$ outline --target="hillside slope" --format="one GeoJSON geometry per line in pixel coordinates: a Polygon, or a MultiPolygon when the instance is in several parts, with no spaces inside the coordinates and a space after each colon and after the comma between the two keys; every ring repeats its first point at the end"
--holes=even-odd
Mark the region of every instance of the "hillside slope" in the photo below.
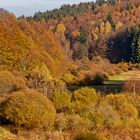
{"type": "Polygon", "coordinates": [[[9,69],[10,70],[15,70],[20,71],[27,74],[29,72],[33,70],[36,66],[39,67],[40,63],[44,63],[52,75],[53,76],[58,76],[58,77],[67,69],[67,65],[62,64],[66,61],[70,61],[66,57],[63,49],[59,41],[56,37],[53,32],[47,30],[44,24],[42,23],[38,23],[34,22],[30,23],[25,20],[17,20],[14,15],[10,14],[6,11],[2,9],[0,11],[0,56],[1,60],[0,61],[0,65],[9,69]],[[63,72],[62,69],[62,65],[63,67],[63,72]]]}
{"type": "Polygon", "coordinates": [[[134,26],[138,26],[140,23],[140,4],[139,0],[130,0],[132,1],[124,0],[115,1],[113,0],[108,0],[107,2],[103,0],[99,0],[95,3],[93,2],[85,3],[81,3],[78,5],[64,5],[59,9],[57,9],[43,13],[39,12],[32,17],[27,17],[27,20],[32,21],[32,20],[39,21],[43,21],[47,23],[47,28],[52,30],[54,32],[59,24],[63,24],[66,27],[65,36],[69,41],[71,46],[71,50],[73,51],[72,56],[75,60],[80,59],[87,57],[91,59],[95,56],[101,55],[99,56],[109,58],[111,62],[118,62],[122,61],[124,53],[122,50],[124,50],[127,42],[123,43],[126,38],[127,30],[134,26]],[[122,39],[118,41],[117,48],[114,45],[118,37],[119,34],[122,39]],[[117,49],[111,49],[115,47],[117,49]]]}

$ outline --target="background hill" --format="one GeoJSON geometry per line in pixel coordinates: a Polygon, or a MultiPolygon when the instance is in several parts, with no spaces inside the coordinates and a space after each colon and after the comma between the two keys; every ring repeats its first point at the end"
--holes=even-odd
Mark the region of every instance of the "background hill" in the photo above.
{"type": "Polygon", "coordinates": [[[127,41],[125,42],[128,29],[129,29],[133,26],[138,26],[140,22],[140,4],[139,0],[130,0],[132,1],[124,0],[107,0],[109,1],[101,0],[97,0],[97,2],[82,3],[78,5],[64,5],[59,9],[55,9],[51,11],[48,11],[44,13],[38,12],[32,17],[27,17],[27,20],[32,21],[32,20],[39,21],[44,21],[47,25],[47,29],[51,29],[54,33],[58,24],[63,24],[66,29],[64,33],[65,37],[70,43],[71,50],[73,51],[72,58],[76,59],[80,59],[84,57],[91,59],[95,56],[100,55],[101,57],[105,57],[109,58],[113,62],[120,62],[123,58],[126,52],[125,52],[127,41]],[[122,36],[120,40],[117,40],[118,36],[122,36]],[[115,44],[116,40],[118,43],[116,48],[115,44]]]}

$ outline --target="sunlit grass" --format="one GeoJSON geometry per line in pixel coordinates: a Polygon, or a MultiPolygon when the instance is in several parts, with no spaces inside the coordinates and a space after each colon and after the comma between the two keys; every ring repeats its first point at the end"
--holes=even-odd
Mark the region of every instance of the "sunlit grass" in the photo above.
{"type": "Polygon", "coordinates": [[[140,71],[127,71],[129,72],[125,72],[118,75],[114,75],[109,77],[109,80],[112,81],[125,81],[129,79],[140,79],[140,71]]]}

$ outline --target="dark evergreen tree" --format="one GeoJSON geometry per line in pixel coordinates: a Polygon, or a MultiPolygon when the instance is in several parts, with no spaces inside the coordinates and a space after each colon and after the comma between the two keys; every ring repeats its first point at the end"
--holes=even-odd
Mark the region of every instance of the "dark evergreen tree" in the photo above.
{"type": "Polygon", "coordinates": [[[112,15],[109,13],[106,18],[107,22],[108,20],[111,25],[114,30],[116,26],[114,21],[113,20],[112,15]]]}
{"type": "Polygon", "coordinates": [[[129,62],[136,63],[140,63],[140,27],[134,27],[128,31],[128,34],[126,39],[127,41],[126,46],[125,59],[127,62],[131,61],[129,62]]]}
{"type": "Polygon", "coordinates": [[[87,37],[86,32],[83,30],[81,30],[80,33],[80,35],[78,39],[81,44],[82,44],[86,43],[88,38],[87,37]]]}

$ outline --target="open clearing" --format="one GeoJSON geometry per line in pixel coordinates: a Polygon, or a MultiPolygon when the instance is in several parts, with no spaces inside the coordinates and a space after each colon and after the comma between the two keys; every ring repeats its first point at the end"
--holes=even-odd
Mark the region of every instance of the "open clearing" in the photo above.
{"type": "MultiPolygon", "coordinates": [[[[115,93],[123,92],[124,88],[124,85],[125,81],[130,80],[128,79],[133,80],[140,80],[140,71],[136,70],[134,72],[134,70],[132,71],[124,72],[118,75],[111,76],[110,75],[109,80],[105,81],[104,84],[105,85],[92,85],[87,87],[93,88],[102,93],[108,93],[106,94],[112,93],[116,94],[115,93]]],[[[82,87],[84,86],[71,86],[70,89],[71,90],[73,91],[82,87]]]]}

